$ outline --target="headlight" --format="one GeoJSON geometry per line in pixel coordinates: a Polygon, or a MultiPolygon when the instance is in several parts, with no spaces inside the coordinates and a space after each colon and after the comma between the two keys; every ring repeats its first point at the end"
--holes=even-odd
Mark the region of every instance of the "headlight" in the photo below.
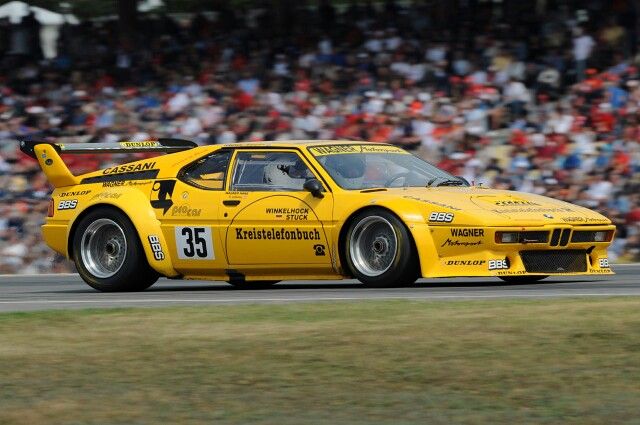
{"type": "Polygon", "coordinates": [[[610,238],[610,231],[598,231],[594,233],[594,242],[605,242],[609,240],[610,238]]]}
{"type": "Polygon", "coordinates": [[[519,232],[496,232],[496,234],[495,239],[497,243],[518,243],[519,241],[519,232]]]}

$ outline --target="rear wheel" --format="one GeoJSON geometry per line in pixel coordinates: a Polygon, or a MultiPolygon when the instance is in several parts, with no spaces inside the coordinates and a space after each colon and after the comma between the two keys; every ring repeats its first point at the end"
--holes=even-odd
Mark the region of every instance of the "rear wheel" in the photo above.
{"type": "Polygon", "coordinates": [[[119,211],[109,208],[100,208],[91,212],[81,219],[73,235],[73,259],[80,275],[87,284],[100,291],[106,292],[129,291],[141,291],[155,283],[159,276],[148,264],[136,230],[126,215],[119,211]]]}
{"type": "Polygon", "coordinates": [[[388,287],[408,285],[414,283],[419,276],[419,260],[411,236],[405,225],[394,215],[383,209],[378,208],[363,211],[351,221],[345,238],[344,257],[352,274],[364,284],[371,287],[388,287]]]}
{"type": "Polygon", "coordinates": [[[549,277],[548,275],[540,275],[536,276],[499,276],[499,278],[508,283],[520,283],[525,284],[530,283],[534,283],[549,277]]]}

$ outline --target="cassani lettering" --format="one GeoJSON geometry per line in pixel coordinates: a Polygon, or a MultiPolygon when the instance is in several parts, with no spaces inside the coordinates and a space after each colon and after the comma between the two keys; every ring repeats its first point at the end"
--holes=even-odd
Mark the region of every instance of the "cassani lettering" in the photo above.
{"type": "Polygon", "coordinates": [[[451,234],[451,236],[456,237],[484,237],[484,229],[468,228],[452,228],[451,230],[450,228],[451,234]]]}
{"type": "Polygon", "coordinates": [[[131,172],[141,171],[145,171],[153,169],[157,163],[153,162],[147,162],[149,163],[132,164],[117,166],[118,167],[107,168],[103,170],[103,174],[111,174],[131,172]]]}
{"type": "Polygon", "coordinates": [[[235,235],[237,240],[321,240],[321,234],[317,229],[307,230],[294,229],[288,230],[284,228],[278,229],[273,228],[269,229],[259,229],[253,228],[251,229],[235,228],[235,235]]]}

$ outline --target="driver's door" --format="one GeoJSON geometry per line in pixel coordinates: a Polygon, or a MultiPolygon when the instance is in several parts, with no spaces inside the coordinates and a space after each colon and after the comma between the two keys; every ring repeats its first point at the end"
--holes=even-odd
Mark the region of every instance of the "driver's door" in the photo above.
{"type": "Polygon", "coordinates": [[[220,212],[222,222],[226,222],[227,231],[223,242],[230,267],[240,270],[244,266],[264,266],[269,269],[276,265],[283,270],[314,270],[319,273],[328,273],[332,268],[330,232],[324,229],[332,217],[333,199],[331,192],[325,191],[322,198],[315,197],[303,188],[305,181],[316,177],[300,153],[294,150],[256,150],[238,150],[233,158],[228,190],[223,197],[220,212]]]}

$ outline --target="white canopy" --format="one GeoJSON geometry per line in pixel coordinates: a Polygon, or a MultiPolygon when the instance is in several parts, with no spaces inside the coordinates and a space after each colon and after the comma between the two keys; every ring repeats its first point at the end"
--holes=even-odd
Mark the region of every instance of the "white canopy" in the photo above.
{"type": "Polygon", "coordinates": [[[163,0],[144,0],[140,2],[139,1],[137,8],[139,12],[149,12],[160,7],[164,6],[164,4],[163,0]]]}
{"type": "Polygon", "coordinates": [[[8,18],[12,24],[17,24],[21,22],[23,18],[27,16],[32,11],[36,20],[43,25],[54,25],[58,26],[66,23],[75,25],[79,24],[78,18],[72,14],[61,14],[36,6],[30,6],[26,3],[21,1],[11,1],[0,6],[0,19],[8,18]]]}

